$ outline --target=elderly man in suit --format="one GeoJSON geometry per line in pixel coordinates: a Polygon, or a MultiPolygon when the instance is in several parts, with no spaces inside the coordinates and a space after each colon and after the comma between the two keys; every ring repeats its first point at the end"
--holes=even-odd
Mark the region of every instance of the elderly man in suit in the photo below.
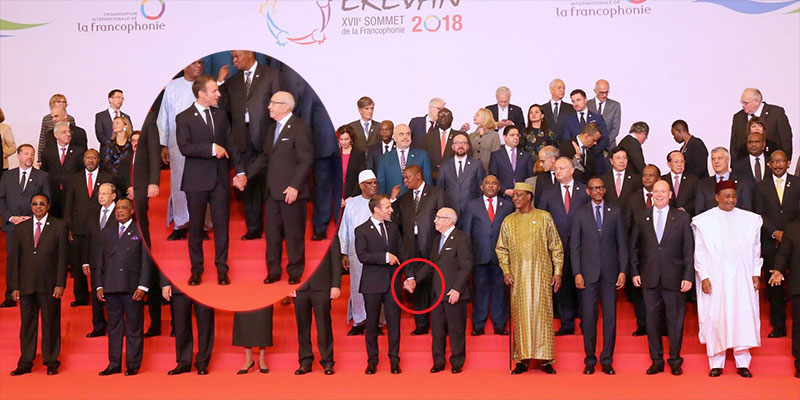
{"type": "Polygon", "coordinates": [[[604,79],[600,79],[595,84],[594,89],[595,97],[587,102],[587,107],[590,112],[596,113],[602,116],[607,125],[608,131],[608,145],[606,149],[610,150],[617,146],[616,139],[619,133],[621,120],[621,106],[619,102],[608,97],[609,93],[609,82],[604,79]]]}
{"type": "Polygon", "coordinates": [[[418,165],[422,172],[423,180],[428,184],[434,185],[431,164],[426,151],[410,147],[412,143],[412,134],[408,125],[400,124],[395,127],[394,132],[395,149],[383,155],[379,161],[377,171],[378,189],[378,193],[389,195],[394,198],[405,193],[407,189],[403,185],[403,171],[410,165],[418,165]]]}
{"type": "Polygon", "coordinates": [[[2,230],[5,234],[6,248],[6,287],[5,298],[0,307],[15,307],[16,303],[11,296],[11,291],[8,283],[11,279],[9,265],[12,259],[15,246],[16,230],[17,225],[31,218],[32,212],[30,207],[32,196],[40,193],[45,194],[49,199],[51,192],[48,174],[33,167],[35,148],[29,144],[22,144],[17,149],[18,167],[5,172],[0,180],[0,214],[3,218],[2,230]]]}
{"type": "Polygon", "coordinates": [[[515,210],[514,205],[510,202],[498,196],[500,185],[496,177],[489,175],[483,179],[481,186],[482,195],[468,202],[461,219],[461,225],[465,234],[471,239],[474,265],[472,271],[474,285],[472,321],[473,325],[472,336],[479,336],[484,334],[484,326],[490,313],[495,334],[502,335],[508,335],[506,328],[508,312],[505,296],[503,276],[495,250],[503,220],[515,210]]]}
{"type": "Polygon", "coordinates": [[[46,152],[45,149],[57,146],[57,141],[55,135],[55,124],[59,122],[67,123],[71,134],[71,143],[76,146],[86,149],[88,146],[86,131],[82,128],[75,125],[74,121],[70,121],[67,113],[65,107],[54,107],[51,111],[51,117],[53,124],[53,128],[47,130],[43,138],[41,136],[38,148],[38,161],[41,163],[46,152]]]}
{"type": "MultiPolygon", "coordinates": [[[[97,190],[97,201],[99,205],[91,214],[87,223],[88,241],[90,245],[87,252],[81,254],[81,262],[84,275],[89,276],[92,290],[98,286],[98,270],[97,259],[102,254],[101,241],[101,233],[109,221],[115,220],[114,212],[117,193],[116,188],[110,181],[100,185],[97,190]]],[[[107,322],[104,304],[97,296],[92,295],[92,331],[85,336],[89,338],[104,336],[106,334],[107,322]]]]}
{"type": "Polygon", "coordinates": [[[770,139],[776,143],[777,147],[770,150],[783,150],[790,161],[793,153],[793,137],[791,127],[783,107],[764,102],[762,93],[756,88],[745,88],[741,96],[742,109],[735,113],[732,120],[730,144],[730,151],[734,154],[732,158],[734,162],[747,157],[746,143],[748,131],[748,122],[753,116],[757,116],[764,121],[766,130],[769,134],[770,139]]]}
{"type": "Polygon", "coordinates": [[[113,89],[108,94],[108,99],[109,107],[106,109],[99,112],[95,115],[95,134],[98,141],[101,145],[107,145],[112,142],[113,131],[112,127],[114,118],[120,117],[124,117],[131,121],[131,119],[129,115],[121,111],[124,100],[124,95],[122,90],[118,89],[113,89]]]}
{"type": "Polygon", "coordinates": [[[562,137],[565,122],[568,116],[574,114],[575,110],[573,105],[562,100],[565,95],[565,84],[563,80],[557,78],[552,80],[549,85],[549,90],[551,94],[551,99],[544,103],[542,108],[547,124],[547,126],[551,128],[558,138],[562,137]]]}
{"type": "Polygon", "coordinates": [[[672,206],[682,211],[686,211],[691,216],[695,215],[695,198],[698,179],[695,175],[688,173],[685,169],[686,164],[684,154],[677,150],[669,152],[666,158],[670,169],[670,172],[661,176],[661,179],[667,182],[670,186],[670,190],[672,194],[671,203],[672,206]]]}
{"type": "Polygon", "coordinates": [[[137,224],[133,220],[133,203],[130,199],[124,198],[117,201],[114,212],[116,220],[106,225],[100,235],[100,243],[101,253],[96,260],[98,276],[96,294],[100,301],[106,302],[109,330],[109,366],[98,374],[104,376],[121,372],[122,349],[123,335],[126,343],[126,368],[125,375],[136,375],[141,367],[143,344],[143,299],[148,290],[151,263],[137,224]]]}
{"type": "Polygon", "coordinates": [[[444,191],[445,197],[445,205],[456,210],[458,215],[462,215],[467,203],[480,195],[480,185],[485,175],[485,172],[480,161],[468,156],[468,151],[470,147],[469,137],[464,133],[456,133],[453,138],[451,147],[454,153],[453,158],[446,160],[441,166],[436,185],[444,191]]]}
{"type": "Polygon", "coordinates": [[[662,313],[666,312],[667,332],[669,339],[669,363],[672,375],[681,375],[683,358],[679,355],[682,344],[686,297],[685,293],[691,289],[694,276],[694,241],[690,224],[689,214],[670,205],[671,191],[668,182],[660,180],[653,186],[653,207],[634,217],[632,233],[630,237],[630,263],[634,286],[643,288],[643,294],[646,310],[647,336],[652,363],[645,373],[649,375],[664,372],[663,347],[661,334],[659,327],[662,313]]]}
{"type": "Polygon", "coordinates": [[[630,172],[628,160],[627,151],[618,146],[610,150],[609,155],[609,159],[612,169],[604,174],[600,177],[603,183],[605,195],[603,199],[622,208],[623,212],[628,208],[628,201],[631,196],[636,193],[641,186],[641,176],[630,172]]]}
{"type": "Polygon", "coordinates": [[[185,160],[181,186],[181,190],[186,193],[189,211],[189,252],[191,267],[190,285],[200,285],[204,268],[204,257],[202,245],[203,226],[207,205],[210,205],[212,222],[214,226],[215,262],[217,272],[218,284],[229,285],[227,258],[228,260],[230,205],[230,184],[229,172],[231,163],[236,171],[236,179],[244,179],[244,168],[240,154],[234,146],[229,123],[225,113],[215,107],[220,97],[219,87],[213,77],[202,76],[193,81],[192,88],[196,101],[176,117],[176,133],[179,149],[185,160]]]}
{"type": "Polygon", "coordinates": [[[497,127],[498,133],[502,140],[504,131],[506,126],[514,125],[521,130],[525,128],[525,117],[522,109],[518,106],[510,103],[511,92],[509,88],[505,86],[501,86],[496,89],[496,103],[485,107],[491,112],[495,121],[497,121],[497,127]]]}
{"type": "Polygon", "coordinates": [[[576,288],[580,290],[582,311],[581,326],[584,340],[585,360],[584,374],[593,374],[597,361],[596,350],[598,307],[598,299],[601,302],[603,319],[603,347],[600,358],[603,373],[611,375],[616,373],[612,365],[616,334],[616,291],[623,288],[625,284],[628,261],[628,246],[623,211],[618,205],[604,200],[606,188],[601,178],[591,178],[588,183],[586,190],[591,199],[589,203],[578,209],[570,227],[570,257],[576,288]]]}
{"type": "Polygon", "coordinates": [[[30,206],[33,216],[16,226],[18,236],[14,246],[12,262],[9,266],[11,278],[8,283],[12,292],[12,300],[20,302],[21,325],[20,330],[20,346],[21,354],[16,369],[11,372],[12,376],[25,374],[31,372],[36,352],[38,337],[38,322],[40,312],[42,321],[42,360],[47,369],[47,375],[54,375],[58,373],[61,338],[60,333],[61,319],[60,315],[61,301],[66,283],[68,250],[67,228],[63,221],[49,215],[50,206],[48,197],[42,193],[32,196],[30,206]]]}
{"type": "Polygon", "coordinates": [[[379,128],[379,124],[373,118],[375,103],[369,96],[363,96],[357,100],[357,107],[361,118],[348,124],[355,130],[355,137],[353,141],[353,147],[358,150],[362,151],[366,153],[368,148],[380,141],[379,128]]]}
{"type": "Polygon", "coordinates": [[[85,147],[74,144],[69,124],[65,122],[57,122],[54,127],[54,135],[56,139],[56,146],[46,146],[42,157],[42,163],[41,170],[47,172],[50,180],[50,185],[52,192],[52,210],[50,213],[59,218],[63,218],[65,203],[65,193],[67,189],[67,181],[72,174],[82,169],[82,159],[85,147]]]}
{"type": "Polygon", "coordinates": [[[676,120],[671,127],[671,132],[674,140],[678,143],[682,144],[680,151],[684,156],[685,160],[685,168],[686,172],[695,176],[700,180],[708,176],[708,170],[707,166],[708,160],[708,151],[703,141],[689,132],[688,124],[682,120],[676,120]]]}
{"type": "Polygon", "coordinates": [[[714,173],[713,175],[700,180],[697,186],[695,197],[695,215],[699,215],[704,212],[717,206],[715,184],[721,181],[730,180],[736,183],[736,188],[737,200],[734,207],[749,211],[754,211],[754,203],[755,187],[750,179],[743,179],[737,174],[729,169],[730,158],[728,150],[723,147],[717,147],[711,150],[711,162],[714,173]]]}
{"type": "Polygon", "coordinates": [[[628,134],[619,143],[619,147],[625,149],[627,153],[632,172],[637,174],[642,175],[646,166],[642,150],[642,146],[648,138],[649,132],[649,127],[647,123],[643,121],[633,123],[628,134]]]}
{"type": "Polygon", "coordinates": [[[521,150],[518,147],[520,140],[520,130],[515,126],[510,126],[505,129],[505,144],[499,149],[493,152],[490,156],[488,174],[496,176],[500,183],[500,193],[509,201],[514,192],[513,188],[516,182],[525,182],[526,179],[533,175],[533,161],[530,153],[521,150]]]}
{"type": "Polygon", "coordinates": [[[424,146],[424,140],[427,134],[439,128],[438,123],[438,113],[445,107],[446,103],[443,99],[436,97],[429,101],[428,110],[428,114],[412,118],[408,124],[412,137],[412,141],[411,145],[416,149],[422,149],[424,146]]]}
{"type": "Polygon", "coordinates": [[[392,151],[395,147],[395,142],[393,138],[394,130],[394,126],[393,122],[389,120],[385,120],[380,123],[378,130],[380,137],[380,141],[369,146],[367,150],[366,159],[366,167],[377,174],[378,167],[380,160],[383,155],[392,151]]]}
{"type": "Polygon", "coordinates": [[[787,225],[781,242],[778,248],[773,270],[768,281],[768,286],[781,286],[786,281],[787,291],[792,307],[792,354],[794,358],[795,372],[794,376],[800,379],[800,219],[796,218],[787,225]],[[787,280],[784,279],[788,269],[790,273],[787,280]]]}

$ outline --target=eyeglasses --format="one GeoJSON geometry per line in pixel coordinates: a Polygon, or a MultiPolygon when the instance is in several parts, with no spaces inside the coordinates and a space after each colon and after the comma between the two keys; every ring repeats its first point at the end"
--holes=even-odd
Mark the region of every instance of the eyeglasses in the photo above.
{"type": "Polygon", "coordinates": [[[606,187],[604,186],[591,186],[587,188],[592,191],[605,191],[606,189],[606,187]]]}
{"type": "Polygon", "coordinates": [[[44,202],[33,202],[32,201],[31,206],[45,206],[48,204],[44,202]]]}
{"type": "Polygon", "coordinates": [[[608,95],[609,91],[598,91],[597,94],[604,95],[608,95]]]}
{"type": "Polygon", "coordinates": [[[741,101],[739,102],[743,105],[746,105],[753,102],[757,101],[757,99],[750,99],[752,100],[745,101],[741,101]]]}
{"type": "Polygon", "coordinates": [[[453,144],[456,145],[466,145],[470,143],[466,141],[465,141],[454,141],[453,144]]]}
{"type": "Polygon", "coordinates": [[[276,104],[280,105],[284,105],[288,104],[286,102],[282,102],[274,101],[270,100],[269,104],[272,105],[276,104]]]}

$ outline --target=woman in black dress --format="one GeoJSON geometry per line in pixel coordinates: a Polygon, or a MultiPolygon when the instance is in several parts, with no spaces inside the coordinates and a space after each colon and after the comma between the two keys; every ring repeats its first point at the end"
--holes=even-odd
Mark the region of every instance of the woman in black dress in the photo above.
{"type": "Polygon", "coordinates": [[[237,374],[245,374],[256,365],[252,353],[252,347],[258,347],[259,351],[258,365],[260,373],[269,373],[265,360],[265,347],[273,345],[272,325],[273,313],[273,305],[265,308],[257,310],[245,312],[234,312],[233,337],[232,345],[245,347],[245,354],[246,358],[242,369],[237,372],[237,374]]]}
{"type": "Polygon", "coordinates": [[[557,142],[555,134],[548,126],[542,110],[542,105],[534,104],[529,108],[528,115],[528,123],[521,137],[519,148],[530,153],[535,165],[538,159],[538,153],[541,148],[547,145],[557,146],[557,142]]]}
{"type": "Polygon", "coordinates": [[[117,117],[113,119],[112,130],[112,137],[111,142],[101,147],[100,156],[100,165],[101,169],[110,173],[113,177],[113,182],[117,188],[117,198],[127,197],[131,198],[133,196],[131,182],[131,159],[133,156],[133,149],[129,139],[133,133],[131,122],[126,117],[117,117]]]}

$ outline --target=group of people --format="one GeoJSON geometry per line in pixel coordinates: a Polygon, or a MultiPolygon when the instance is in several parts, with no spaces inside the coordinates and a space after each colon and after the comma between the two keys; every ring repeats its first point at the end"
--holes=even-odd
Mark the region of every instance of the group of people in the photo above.
{"type": "MultiPolygon", "coordinates": [[[[64,105],[53,102],[40,139],[41,169],[34,168],[34,147],[25,143],[16,149],[20,167],[4,173],[0,187],[0,206],[8,249],[7,306],[21,305],[21,358],[12,376],[31,372],[40,312],[43,326],[43,359],[49,373],[58,373],[60,303],[69,270],[75,282],[75,307],[93,301],[93,337],[109,334],[109,365],[100,375],[121,373],[121,345],[125,336],[127,376],[140,369],[143,337],[160,334],[161,298],[170,301],[178,364],[169,375],[192,370],[192,309],[197,321],[199,347],[194,365],[199,374],[207,374],[214,338],[214,310],[184,295],[161,274],[149,256],[148,199],[158,195],[162,162],[172,171],[168,221],[174,225],[169,240],[189,239],[190,285],[202,284],[206,230],[213,229],[218,285],[227,285],[231,186],[243,192],[247,230],[241,240],[259,239],[266,232],[266,285],[281,280],[283,242],[287,247],[289,284],[298,284],[303,273],[307,202],[312,200],[312,240],[322,240],[331,221],[340,221],[338,233],[316,273],[293,293],[298,330],[300,375],[312,371],[311,314],[316,321],[321,362],[325,374],[334,374],[331,301],[339,297],[343,269],[350,274],[347,321],[353,325],[347,335],[364,335],[368,354],[366,374],[376,374],[379,355],[377,337],[387,328],[391,373],[399,373],[400,307],[394,299],[405,297],[416,311],[414,335],[432,334],[433,373],[444,370],[449,337],[451,372],[461,373],[466,357],[467,303],[472,301],[472,336],[483,335],[490,318],[495,335],[512,335],[513,375],[535,367],[554,375],[555,336],[575,334],[578,317],[586,351],[584,374],[595,373],[598,309],[602,307],[604,343],[598,359],[603,373],[613,374],[617,291],[624,288],[636,311],[637,336],[647,335],[652,363],[647,374],[665,371],[661,335],[668,334],[671,374],[681,375],[683,321],[687,301],[697,302],[701,341],[707,345],[711,377],[721,375],[727,349],[733,348],[739,375],[749,377],[750,348],[760,346],[758,290],[766,284],[773,338],[786,336],[785,290],[791,298],[794,322],[800,318],[800,275],[787,273],[800,263],[793,246],[800,245],[800,185],[788,171],[793,136],[783,109],[763,102],[758,89],[746,89],[732,124],[730,148],[711,149],[712,175],[708,174],[708,149],[681,119],[670,127],[679,148],[665,155],[670,171],[665,174],[642,156],[650,127],[640,120],[620,138],[621,104],[609,98],[609,82],[598,80],[591,100],[582,89],[572,90],[568,104],[563,80],[552,80],[549,101],[530,106],[526,117],[505,86],[496,90],[497,103],[478,110],[470,124],[453,129],[453,114],[440,97],[430,100],[427,114],[402,125],[373,119],[375,102],[365,95],[356,102],[360,118],[329,132],[330,120],[312,90],[290,68],[269,66],[250,51],[231,51],[232,65],[220,68],[217,76],[203,75],[203,59],[191,63],[166,88],[139,131],[133,132],[129,117],[121,111],[122,91],[109,92],[109,108],[97,114],[95,128],[101,151],[87,150],[85,133],[71,122],[64,105]],[[441,274],[426,262],[409,262],[395,281],[391,277],[402,262],[419,257],[437,264],[441,274]],[[151,328],[144,334],[143,300],[150,305],[151,328]]],[[[267,373],[263,348],[272,344],[272,307],[234,316],[234,344],[246,347],[245,374],[255,365],[252,347],[259,348],[259,371],[267,373]]],[[[800,378],[800,326],[794,324],[792,350],[800,378]]]]}

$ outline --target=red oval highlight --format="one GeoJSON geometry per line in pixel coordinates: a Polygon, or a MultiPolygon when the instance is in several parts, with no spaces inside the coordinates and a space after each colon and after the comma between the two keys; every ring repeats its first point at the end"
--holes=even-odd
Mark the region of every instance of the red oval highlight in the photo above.
{"type": "Polygon", "coordinates": [[[437,265],[428,259],[420,258],[412,258],[400,264],[394,271],[390,284],[390,289],[394,300],[401,309],[412,314],[424,314],[429,312],[436,308],[443,299],[445,287],[445,282],[443,274],[437,265]],[[441,293],[437,300],[427,309],[418,311],[413,310],[405,306],[400,302],[394,289],[394,283],[400,270],[408,264],[414,262],[424,262],[431,266],[441,277],[441,293]]]}

